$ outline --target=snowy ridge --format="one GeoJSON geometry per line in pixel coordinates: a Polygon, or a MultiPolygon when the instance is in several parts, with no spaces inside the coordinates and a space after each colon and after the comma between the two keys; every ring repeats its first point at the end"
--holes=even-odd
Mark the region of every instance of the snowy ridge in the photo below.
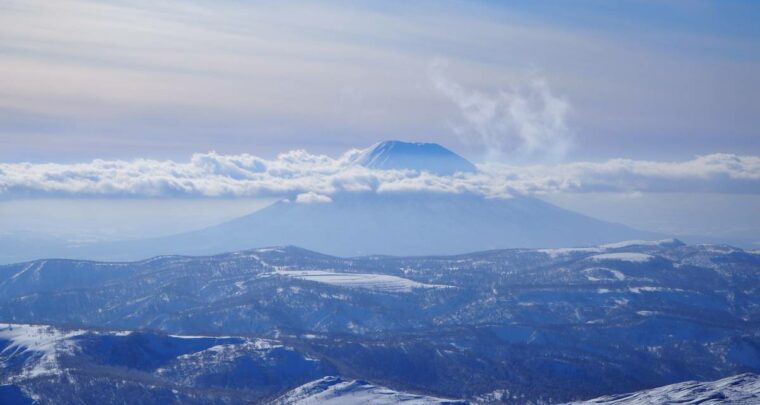
{"type": "Polygon", "coordinates": [[[612,243],[604,244],[599,246],[600,248],[605,249],[617,249],[630,247],[635,246],[665,246],[672,245],[680,243],[677,239],[669,238],[668,239],[654,240],[631,240],[612,243]]]}
{"type": "Polygon", "coordinates": [[[48,326],[20,324],[0,324],[0,341],[5,340],[10,342],[0,353],[0,359],[4,364],[10,358],[30,352],[35,359],[25,364],[21,377],[28,378],[52,374],[59,374],[61,370],[58,359],[62,352],[72,354],[76,348],[76,344],[69,338],[83,334],[86,331],[78,330],[65,332],[48,326]]]}
{"type": "Polygon", "coordinates": [[[708,382],[689,381],[665,386],[653,389],[626,394],[606,396],[586,401],[574,402],[567,405],[588,405],[597,404],[620,405],[686,404],[712,405],[717,404],[744,405],[755,405],[760,404],[760,376],[748,373],[708,382]]]}
{"type": "Polygon", "coordinates": [[[335,372],[332,368],[324,366],[321,362],[274,340],[239,337],[208,337],[165,334],[141,331],[66,330],[46,325],[0,324],[0,404],[5,404],[11,394],[24,400],[28,398],[42,404],[88,403],[201,404],[260,403],[303,383],[335,372]],[[102,375],[91,370],[105,366],[111,371],[102,375]],[[219,398],[219,388],[225,389],[225,397],[219,398]]]}
{"type": "MultiPolygon", "coordinates": [[[[613,250],[623,249],[635,247],[648,247],[652,248],[663,247],[668,247],[682,245],[682,242],[676,239],[670,238],[671,239],[651,240],[630,240],[587,247],[575,247],[559,248],[537,249],[536,251],[546,254],[553,258],[579,253],[604,253],[613,250]]],[[[611,259],[616,256],[610,256],[611,259]]]]}
{"type": "Polygon", "coordinates": [[[279,270],[273,274],[338,286],[350,288],[360,288],[383,292],[400,293],[405,293],[412,292],[413,289],[426,288],[451,288],[448,286],[422,283],[399,277],[390,275],[363,273],[341,273],[318,270],[279,270]]]}
{"type": "Polygon", "coordinates": [[[466,404],[467,402],[406,393],[395,391],[388,388],[376,386],[360,380],[344,380],[339,377],[329,376],[308,383],[294,389],[272,402],[270,405],[310,405],[314,404],[341,405],[350,405],[367,404],[378,405],[405,404],[409,405],[460,404],[466,404]]]}
{"type": "MultiPolygon", "coordinates": [[[[701,245],[674,244],[665,246],[635,245],[602,252],[580,252],[553,258],[532,248],[494,250],[461,255],[398,257],[385,256],[335,257],[290,246],[245,251],[208,257],[175,257],[149,262],[119,263],[118,278],[107,263],[49,260],[39,279],[32,277],[33,266],[3,291],[5,300],[0,303],[1,317],[29,324],[62,323],[75,319],[94,329],[68,339],[55,337],[69,330],[50,331],[40,326],[15,326],[13,334],[6,330],[0,344],[0,383],[47,403],[119,403],[122,397],[145,396],[143,403],[171,403],[196,404],[267,403],[302,385],[330,376],[367,381],[406,393],[468,399],[475,403],[560,403],[648,389],[676,382],[760,372],[760,312],[760,256],[735,249],[701,245]],[[646,262],[588,259],[595,255],[652,255],[646,262]],[[52,366],[38,369],[54,373],[28,379],[46,354],[52,366]],[[49,342],[69,339],[74,346],[49,342]],[[111,327],[134,332],[110,332],[111,327]]],[[[365,383],[340,380],[349,391],[367,395],[365,383]]],[[[30,263],[4,266],[3,283],[30,263]]]]}

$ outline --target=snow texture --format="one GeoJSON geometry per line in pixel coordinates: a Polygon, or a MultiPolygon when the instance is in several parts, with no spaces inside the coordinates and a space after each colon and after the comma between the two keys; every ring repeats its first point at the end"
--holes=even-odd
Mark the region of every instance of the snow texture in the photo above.
{"type": "Polygon", "coordinates": [[[465,402],[399,392],[383,387],[376,386],[360,380],[344,380],[339,377],[325,377],[296,388],[274,401],[271,405],[310,405],[314,404],[341,405],[370,404],[374,405],[395,404],[418,405],[447,404],[464,404],[465,402]]]}
{"type": "Polygon", "coordinates": [[[341,273],[318,270],[280,270],[274,274],[300,279],[349,288],[360,288],[383,292],[400,293],[407,293],[418,288],[448,288],[449,286],[420,283],[415,281],[395,276],[379,274],[359,273],[341,273]]]}
{"type": "Polygon", "coordinates": [[[610,405],[643,405],[666,404],[690,404],[711,405],[718,404],[741,405],[755,405],[760,404],[760,376],[753,374],[743,374],[715,381],[707,382],[688,381],[633,393],[606,396],[586,401],[571,403],[577,405],[605,404],[610,405]]]}
{"type": "Polygon", "coordinates": [[[61,372],[58,360],[60,352],[73,353],[77,345],[69,338],[83,334],[83,330],[65,331],[47,326],[19,324],[0,324],[0,340],[11,341],[0,353],[0,358],[5,358],[29,352],[37,359],[26,364],[22,374],[26,379],[43,375],[57,374],[61,372]]]}

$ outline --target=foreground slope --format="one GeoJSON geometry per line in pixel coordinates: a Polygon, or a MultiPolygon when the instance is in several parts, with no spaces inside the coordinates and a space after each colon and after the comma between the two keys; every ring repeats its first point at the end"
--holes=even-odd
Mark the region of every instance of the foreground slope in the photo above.
{"type": "Polygon", "coordinates": [[[148,404],[182,403],[187,404],[234,404],[265,401],[292,387],[334,372],[333,368],[283,345],[275,340],[235,337],[178,336],[147,332],[122,331],[114,332],[78,329],[63,329],[44,325],[0,324],[0,403],[6,404],[12,399],[21,403],[60,404],[64,403],[107,404],[143,403],[148,404]]]}
{"type": "MultiPolygon", "coordinates": [[[[499,389],[471,397],[469,401],[447,399],[431,395],[409,393],[359,380],[335,376],[336,370],[333,366],[274,339],[226,336],[182,336],[149,332],[76,329],[24,324],[0,324],[0,404],[129,403],[162,404],[167,403],[214,404],[264,403],[272,405],[330,404],[334,405],[377,404],[441,405],[513,403],[553,403],[552,399],[534,399],[508,389],[499,389]]],[[[688,381],[632,393],[611,395],[572,403],[573,405],[714,404],[752,405],[760,403],[760,375],[745,373],[711,382],[688,381]]]]}
{"type": "Polygon", "coordinates": [[[760,404],[760,378],[757,374],[745,373],[715,381],[705,382],[689,381],[634,393],[606,396],[586,401],[577,402],[568,405],[650,405],[686,404],[715,405],[719,404],[730,405],[753,405],[760,404]]]}
{"type": "Polygon", "coordinates": [[[0,324],[0,404],[105,403],[131,403],[160,404],[166,403],[211,404],[268,403],[273,405],[300,404],[359,404],[458,405],[466,402],[405,393],[359,381],[329,376],[305,382],[335,371],[332,367],[283,345],[275,340],[237,337],[182,336],[130,331],[103,331],[57,328],[45,325],[13,324],[0,324]]]}
{"type": "Polygon", "coordinates": [[[447,398],[504,397],[556,403],[640,390],[688,380],[710,380],[760,369],[760,255],[727,246],[686,245],[676,240],[626,242],[580,248],[498,250],[451,256],[339,258],[293,247],[263,248],[205,257],[164,256],[137,262],[116,263],[69,260],[45,260],[0,266],[0,320],[21,323],[42,323],[92,328],[160,330],[172,334],[258,336],[278,342],[335,369],[329,374],[368,381],[394,390],[447,398]]]}

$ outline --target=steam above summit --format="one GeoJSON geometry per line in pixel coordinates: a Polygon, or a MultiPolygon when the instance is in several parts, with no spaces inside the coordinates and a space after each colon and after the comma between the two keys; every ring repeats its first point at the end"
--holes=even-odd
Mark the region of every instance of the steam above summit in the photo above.
{"type": "Polygon", "coordinates": [[[439,144],[431,143],[411,143],[399,141],[385,141],[376,144],[369,148],[357,158],[357,163],[370,169],[389,170],[400,170],[405,169],[430,172],[440,175],[449,175],[459,172],[476,172],[477,168],[469,161],[439,144]]]}

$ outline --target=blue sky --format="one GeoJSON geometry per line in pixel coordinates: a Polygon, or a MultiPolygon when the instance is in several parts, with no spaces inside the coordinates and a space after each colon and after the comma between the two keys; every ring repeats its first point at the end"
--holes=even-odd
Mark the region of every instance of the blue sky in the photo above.
{"type": "Polygon", "coordinates": [[[331,193],[336,183],[344,187],[396,187],[425,184],[420,178],[360,173],[346,165],[347,151],[387,139],[438,142],[484,166],[484,176],[436,181],[437,186],[494,195],[505,194],[508,186],[588,214],[649,229],[686,234],[728,234],[750,244],[758,242],[760,177],[760,4],[746,1],[712,1],[452,2],[306,2],[178,1],[0,0],[0,91],[0,231],[48,230],[90,233],[104,227],[136,236],[193,228],[241,214],[287,192],[331,193]],[[180,211],[203,219],[189,222],[171,213],[180,211]],[[184,200],[179,211],[158,199],[184,200]],[[688,199],[678,216],[668,207],[688,199]],[[97,220],[75,220],[97,211],[97,220]]]}
{"type": "Polygon", "coordinates": [[[580,2],[572,6],[559,2],[403,2],[376,4],[365,2],[289,3],[107,1],[66,0],[57,2],[5,0],[0,5],[0,73],[7,78],[0,93],[0,158],[4,161],[74,161],[97,158],[185,158],[195,152],[251,153],[268,156],[297,147],[334,155],[387,138],[441,142],[476,160],[488,155],[485,146],[454,131],[461,118],[457,106],[430,83],[430,65],[443,60],[446,77],[466,89],[489,95],[522,86],[533,74],[539,76],[569,107],[566,119],[573,136],[573,147],[564,158],[594,160],[614,157],[683,159],[711,152],[760,153],[758,101],[758,8],[754,2],[580,2]]]}

